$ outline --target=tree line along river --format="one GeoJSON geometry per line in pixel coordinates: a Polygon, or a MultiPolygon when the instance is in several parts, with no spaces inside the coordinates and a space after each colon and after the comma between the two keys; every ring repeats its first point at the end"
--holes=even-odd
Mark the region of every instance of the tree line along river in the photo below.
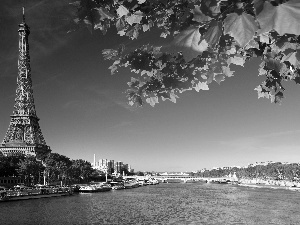
{"type": "Polygon", "coordinates": [[[138,188],[96,193],[76,194],[70,197],[63,197],[10,202],[2,202],[0,205],[0,225],[13,224],[13,225],[22,224],[93,224],[97,225],[108,224],[121,225],[150,224],[157,225],[174,224],[195,225],[202,224],[206,225],[221,224],[241,224],[254,225],[261,224],[296,225],[300,224],[300,192],[287,190],[261,188],[243,187],[232,185],[197,183],[163,183],[153,186],[145,186],[138,188]]]}

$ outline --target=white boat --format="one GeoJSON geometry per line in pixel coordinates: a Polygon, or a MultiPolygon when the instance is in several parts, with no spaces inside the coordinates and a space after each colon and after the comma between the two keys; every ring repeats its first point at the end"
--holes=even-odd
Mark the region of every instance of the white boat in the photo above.
{"type": "Polygon", "coordinates": [[[138,181],[139,185],[140,186],[144,186],[148,185],[146,181],[144,180],[140,180],[138,181]]]}
{"type": "Polygon", "coordinates": [[[157,180],[154,178],[150,177],[148,181],[147,180],[147,184],[154,185],[159,184],[158,180],[157,180]]]}
{"type": "Polygon", "coordinates": [[[138,182],[135,180],[126,180],[125,179],[124,184],[125,189],[135,188],[140,186],[138,182]]]}
{"type": "Polygon", "coordinates": [[[101,192],[110,191],[112,189],[110,185],[105,183],[99,182],[91,182],[90,184],[86,185],[81,185],[79,188],[79,192],[101,192]]]}
{"type": "Polygon", "coordinates": [[[120,190],[125,189],[124,185],[122,184],[124,183],[118,182],[110,182],[110,183],[112,190],[120,190]]]}

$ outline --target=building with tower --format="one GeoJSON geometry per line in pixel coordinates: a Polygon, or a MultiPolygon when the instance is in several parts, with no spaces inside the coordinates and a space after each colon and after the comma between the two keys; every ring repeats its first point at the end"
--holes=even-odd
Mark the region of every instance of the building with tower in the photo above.
{"type": "Polygon", "coordinates": [[[19,154],[32,155],[40,158],[51,151],[49,146],[47,146],[40,127],[39,124],[39,119],[36,113],[33,95],[30,62],[28,37],[30,33],[29,27],[25,22],[24,7],[23,10],[23,20],[18,29],[19,37],[19,48],[18,67],[17,86],[14,107],[9,126],[3,141],[0,146],[0,150],[4,155],[13,154],[19,154]]]}

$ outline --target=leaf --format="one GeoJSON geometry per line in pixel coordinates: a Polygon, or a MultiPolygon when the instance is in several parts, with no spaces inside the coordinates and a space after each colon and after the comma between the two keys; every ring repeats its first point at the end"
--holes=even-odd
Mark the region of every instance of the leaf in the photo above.
{"type": "Polygon", "coordinates": [[[201,35],[199,31],[199,27],[192,26],[187,29],[181,32],[176,36],[171,44],[171,45],[175,46],[170,50],[174,52],[177,52],[182,51],[182,53],[187,62],[188,61],[189,61],[197,56],[207,49],[208,45],[208,44],[205,39],[200,42],[201,35]]]}
{"type": "Polygon", "coordinates": [[[117,32],[119,33],[118,34],[121,36],[123,36],[127,34],[125,30],[121,30],[117,32]]]}
{"type": "Polygon", "coordinates": [[[215,74],[214,79],[220,86],[220,83],[225,80],[225,78],[224,74],[215,74]]]}
{"type": "Polygon", "coordinates": [[[116,27],[118,32],[123,30],[126,26],[125,22],[123,18],[119,18],[121,19],[118,19],[116,23],[116,27]]]}
{"type": "Polygon", "coordinates": [[[118,68],[118,64],[120,63],[120,60],[116,60],[113,64],[114,65],[111,65],[108,69],[112,70],[111,71],[111,75],[112,75],[116,72],[118,68]]]}
{"type": "Polygon", "coordinates": [[[139,24],[143,17],[143,13],[140,11],[138,11],[133,14],[127,17],[126,16],[126,21],[131,25],[133,25],[135,23],[139,24]]]}
{"type": "Polygon", "coordinates": [[[206,0],[202,2],[201,7],[202,11],[208,12],[212,17],[217,16],[220,12],[220,3],[222,0],[221,1],[217,0],[206,0]]]}
{"type": "Polygon", "coordinates": [[[266,69],[270,70],[274,70],[275,71],[279,74],[282,67],[282,63],[278,60],[277,60],[270,58],[269,59],[265,59],[265,65],[266,69]]]}
{"type": "Polygon", "coordinates": [[[252,39],[246,46],[246,49],[254,48],[259,49],[259,45],[257,41],[256,43],[256,41],[252,39]]]}
{"type": "Polygon", "coordinates": [[[228,55],[232,55],[236,53],[237,49],[236,51],[236,46],[231,46],[231,48],[227,50],[226,51],[227,56],[228,55]]]}
{"type": "Polygon", "coordinates": [[[283,4],[277,5],[279,6],[274,6],[268,2],[264,2],[264,8],[260,14],[257,17],[260,27],[257,34],[268,32],[274,29],[278,34],[282,36],[286,33],[291,34],[300,35],[300,0],[291,0],[283,4]]]}
{"type": "Polygon", "coordinates": [[[103,49],[102,52],[104,59],[107,60],[114,59],[117,55],[118,57],[118,51],[114,49],[103,49]]]}
{"type": "Polygon", "coordinates": [[[195,4],[195,8],[191,10],[191,11],[193,15],[193,19],[191,19],[200,23],[202,22],[206,22],[212,19],[212,18],[206,15],[201,11],[200,6],[196,5],[195,4]]]}
{"type": "Polygon", "coordinates": [[[228,65],[233,64],[243,66],[245,62],[245,59],[241,57],[234,56],[234,57],[227,58],[229,59],[227,61],[228,65]]]}
{"type": "Polygon", "coordinates": [[[253,17],[250,15],[243,12],[240,16],[236,13],[232,13],[227,15],[226,19],[224,21],[224,33],[226,34],[230,34],[236,41],[241,47],[244,47],[253,37],[255,33],[258,28],[256,23],[253,17]]]}
{"type": "Polygon", "coordinates": [[[283,57],[281,61],[283,62],[286,61],[290,62],[291,64],[292,65],[299,68],[300,66],[300,50],[295,51],[297,52],[292,52],[287,55],[283,57]]]}
{"type": "Polygon", "coordinates": [[[299,62],[300,60],[300,49],[297,49],[295,56],[296,57],[299,62]]]}
{"type": "Polygon", "coordinates": [[[174,103],[176,103],[176,98],[179,98],[175,93],[171,91],[170,94],[170,99],[168,99],[174,103]]]}
{"type": "Polygon", "coordinates": [[[256,15],[259,15],[262,10],[263,10],[264,0],[253,0],[253,5],[255,12],[256,15]]]}
{"type": "Polygon", "coordinates": [[[99,8],[95,8],[98,12],[100,16],[100,20],[103,21],[105,19],[113,19],[115,16],[109,12],[106,8],[100,7],[99,8]]]}
{"type": "Polygon", "coordinates": [[[262,97],[263,98],[269,98],[270,96],[268,92],[263,91],[262,86],[261,85],[257,86],[254,90],[256,90],[258,93],[258,99],[262,97]]]}
{"type": "Polygon", "coordinates": [[[121,17],[125,15],[125,16],[128,15],[129,11],[127,8],[122,5],[121,4],[117,10],[116,10],[118,15],[120,16],[118,17],[121,17]]]}
{"type": "Polygon", "coordinates": [[[234,76],[233,75],[234,71],[231,71],[229,67],[226,66],[222,66],[222,70],[225,76],[226,75],[228,77],[234,76]]]}
{"type": "Polygon", "coordinates": [[[222,34],[222,22],[219,22],[215,20],[213,20],[210,24],[210,26],[208,30],[204,35],[203,37],[212,48],[214,48],[217,43],[218,43],[220,38],[222,34]]]}
{"type": "MultiPolygon", "coordinates": [[[[139,35],[138,28],[134,26],[133,28],[126,32],[126,36],[128,36],[132,39],[137,39],[138,35],[139,35]]],[[[118,33],[120,33],[119,31],[118,33]]]]}
{"type": "Polygon", "coordinates": [[[270,38],[268,33],[263,33],[258,36],[259,37],[259,41],[263,43],[270,44],[270,38]]]}
{"type": "Polygon", "coordinates": [[[279,104],[279,106],[282,102],[283,97],[284,99],[283,93],[280,91],[276,93],[275,96],[274,102],[279,104]]]}
{"type": "Polygon", "coordinates": [[[142,25],[143,31],[144,32],[145,32],[149,30],[150,30],[150,25],[148,24],[144,24],[142,25]]]}
{"type": "Polygon", "coordinates": [[[208,70],[207,76],[208,76],[207,80],[207,84],[211,83],[214,79],[215,74],[214,73],[214,72],[210,70],[209,72],[208,70]]]}
{"type": "Polygon", "coordinates": [[[160,103],[158,101],[158,97],[156,96],[152,96],[146,99],[147,104],[148,103],[153,107],[154,107],[156,103],[160,103]]]}
{"type": "Polygon", "coordinates": [[[196,85],[194,88],[198,93],[199,91],[200,90],[209,90],[209,88],[207,84],[207,82],[200,82],[197,84],[196,85]]]}
{"type": "Polygon", "coordinates": [[[260,62],[259,69],[259,74],[258,75],[260,76],[265,75],[269,72],[268,71],[264,69],[266,63],[265,62],[264,60],[261,64],[260,62]]]}
{"type": "Polygon", "coordinates": [[[93,24],[89,21],[91,20],[85,19],[83,21],[86,26],[90,32],[91,34],[93,31],[93,24]]]}

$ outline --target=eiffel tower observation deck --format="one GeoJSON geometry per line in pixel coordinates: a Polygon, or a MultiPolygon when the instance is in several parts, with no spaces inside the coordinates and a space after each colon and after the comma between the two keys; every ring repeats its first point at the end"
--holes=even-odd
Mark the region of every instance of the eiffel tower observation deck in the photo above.
{"type": "Polygon", "coordinates": [[[35,106],[34,102],[32,84],[30,62],[28,38],[30,31],[29,27],[25,22],[24,7],[23,10],[23,20],[18,29],[19,37],[19,46],[18,69],[17,85],[15,101],[13,113],[11,116],[9,127],[2,143],[0,146],[0,150],[4,155],[15,154],[19,154],[32,155],[41,158],[51,151],[49,146],[47,146],[40,127],[39,124],[39,119],[36,114],[35,106]]]}

